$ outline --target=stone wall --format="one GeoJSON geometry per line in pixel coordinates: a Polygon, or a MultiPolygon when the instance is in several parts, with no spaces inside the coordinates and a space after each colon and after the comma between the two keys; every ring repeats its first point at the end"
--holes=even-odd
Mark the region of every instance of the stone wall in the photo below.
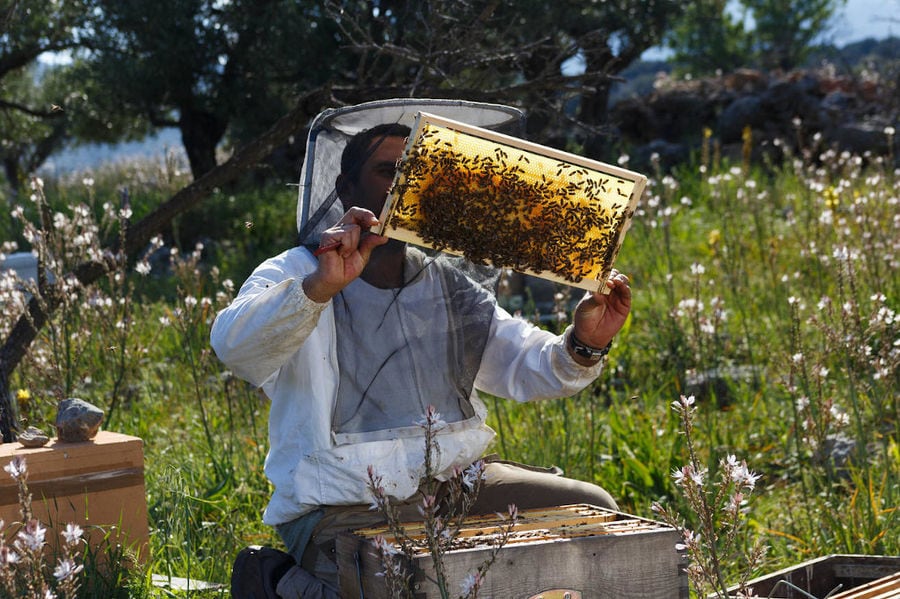
{"type": "Polygon", "coordinates": [[[886,131],[899,129],[900,100],[898,75],[837,76],[828,69],[773,73],[746,69],[718,77],[678,80],[666,74],[658,75],[651,94],[623,99],[610,110],[610,121],[618,138],[630,149],[630,168],[647,169],[651,154],[657,154],[664,168],[683,161],[701,147],[704,128],[711,132],[711,142],[719,147],[722,155],[741,161],[744,127],[751,127],[754,158],[760,159],[764,153],[777,160],[782,157],[784,149],[834,148],[862,155],[869,153],[887,155],[892,141],[895,160],[900,155],[897,135],[889,136],[886,131]]]}

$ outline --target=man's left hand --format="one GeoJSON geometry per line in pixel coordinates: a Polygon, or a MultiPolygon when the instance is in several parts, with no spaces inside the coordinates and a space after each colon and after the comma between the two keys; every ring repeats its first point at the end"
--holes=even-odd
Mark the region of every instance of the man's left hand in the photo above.
{"type": "Polygon", "coordinates": [[[631,309],[631,291],[628,277],[614,268],[606,284],[610,291],[606,294],[595,292],[588,294],[580,301],[575,310],[573,320],[575,337],[584,344],[597,349],[606,347],[622,327],[631,309]]]}

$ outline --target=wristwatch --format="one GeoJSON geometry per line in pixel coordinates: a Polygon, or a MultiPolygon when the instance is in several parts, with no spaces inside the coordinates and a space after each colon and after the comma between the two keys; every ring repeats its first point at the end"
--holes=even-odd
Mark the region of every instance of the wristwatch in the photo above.
{"type": "Polygon", "coordinates": [[[612,340],[603,348],[599,349],[586,345],[575,336],[573,327],[573,329],[569,331],[569,346],[575,354],[586,359],[593,360],[598,360],[609,353],[612,345],[612,340]]]}

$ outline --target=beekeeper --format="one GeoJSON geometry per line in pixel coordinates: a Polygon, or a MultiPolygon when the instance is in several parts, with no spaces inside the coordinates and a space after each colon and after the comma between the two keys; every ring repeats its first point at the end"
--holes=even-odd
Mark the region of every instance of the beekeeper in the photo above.
{"type": "MultiPolygon", "coordinates": [[[[375,102],[321,113],[310,126],[298,208],[299,245],[261,263],[244,284],[232,304],[217,315],[210,338],[216,354],[236,375],[261,388],[270,399],[269,448],[264,470],[275,489],[262,519],[276,528],[292,559],[277,550],[247,549],[236,560],[232,584],[235,598],[245,589],[264,588],[273,597],[338,597],[334,541],[340,531],[382,523],[382,514],[369,509],[373,499],[367,485],[367,467],[373,466],[389,496],[403,509],[416,505],[425,469],[423,428],[418,424],[429,405],[441,415],[434,469],[440,480],[482,458],[494,437],[477,391],[522,402],[569,396],[588,386],[601,372],[602,358],[630,311],[631,295],[627,277],[614,271],[608,283],[609,294],[587,293],[574,311],[573,324],[558,336],[511,315],[499,306],[489,286],[455,260],[429,255],[417,248],[373,233],[416,113],[422,110],[482,127],[502,127],[522,118],[519,111],[510,107],[458,101],[407,99],[375,102]]],[[[615,501],[599,486],[563,477],[558,469],[532,467],[489,458],[484,468],[484,483],[472,513],[505,512],[510,503],[521,509],[585,502],[614,509],[615,501]]]]}

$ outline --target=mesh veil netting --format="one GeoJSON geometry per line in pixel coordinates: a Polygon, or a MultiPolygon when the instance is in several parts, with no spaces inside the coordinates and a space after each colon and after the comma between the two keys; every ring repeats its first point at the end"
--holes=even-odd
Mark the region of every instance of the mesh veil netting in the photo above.
{"type": "MultiPolygon", "coordinates": [[[[407,245],[402,288],[379,289],[358,278],[333,299],[337,337],[337,353],[341,376],[332,429],[338,443],[366,441],[419,434],[421,429],[415,425],[429,405],[436,407],[450,430],[475,415],[479,402],[473,402],[475,377],[480,366],[493,312],[495,287],[499,270],[407,245]]],[[[300,245],[316,246],[323,231],[337,222],[345,211],[334,189],[344,147],[353,135],[382,123],[400,123],[412,127],[420,110],[480,127],[509,129],[522,126],[523,115],[518,109],[500,105],[452,100],[394,99],[329,110],[317,115],[310,127],[301,179],[297,214],[300,245]]]]}

